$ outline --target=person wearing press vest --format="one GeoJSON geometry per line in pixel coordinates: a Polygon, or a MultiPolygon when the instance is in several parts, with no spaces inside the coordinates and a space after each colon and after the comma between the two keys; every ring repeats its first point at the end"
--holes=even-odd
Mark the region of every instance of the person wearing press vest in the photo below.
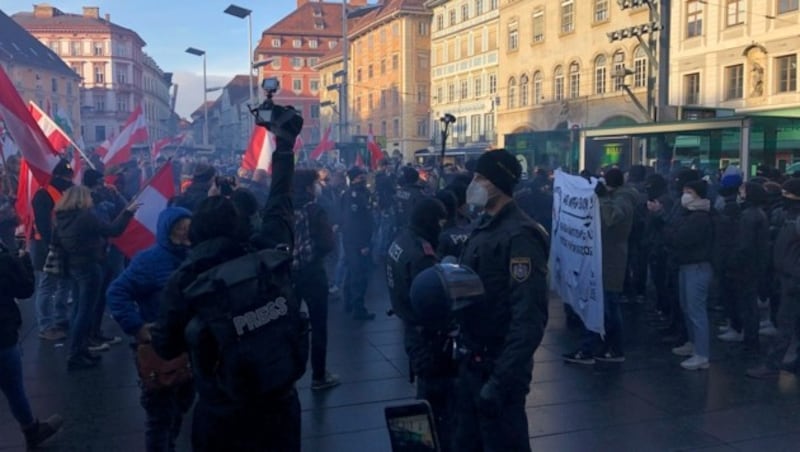
{"type": "Polygon", "coordinates": [[[30,247],[31,257],[33,262],[36,278],[35,302],[38,331],[41,339],[53,341],[61,340],[66,338],[69,323],[67,311],[67,301],[70,290],[70,282],[65,276],[44,272],[43,269],[50,246],[53,226],[53,210],[55,205],[61,198],[66,190],[73,186],[74,171],[67,160],[61,160],[54,168],[51,180],[47,186],[39,189],[34,195],[32,201],[32,207],[34,220],[30,247]]]}
{"type": "Polygon", "coordinates": [[[461,330],[459,345],[466,351],[460,366],[456,386],[456,422],[454,451],[530,451],[525,399],[530,389],[533,367],[533,356],[543,337],[548,315],[547,263],[550,240],[545,230],[521,211],[512,197],[523,170],[514,155],[503,149],[483,153],[477,163],[474,177],[467,190],[467,202],[484,211],[465,246],[460,263],[478,273],[487,295],[482,301],[463,309],[457,317],[461,330]]]}

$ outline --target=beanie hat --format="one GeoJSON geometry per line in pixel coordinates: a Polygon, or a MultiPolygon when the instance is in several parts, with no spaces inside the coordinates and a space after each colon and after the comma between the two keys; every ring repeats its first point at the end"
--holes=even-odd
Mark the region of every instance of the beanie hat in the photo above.
{"type": "Polygon", "coordinates": [[[647,176],[645,182],[645,190],[646,190],[648,199],[652,200],[657,198],[667,193],[668,185],[666,179],[662,175],[658,174],[654,174],[647,176]]]}
{"type": "Polygon", "coordinates": [[[745,193],[746,201],[751,204],[758,206],[766,203],[768,199],[768,195],[764,187],[760,184],[751,181],[745,184],[745,193]]]}
{"type": "Polygon", "coordinates": [[[82,178],[82,185],[89,188],[93,188],[97,186],[104,181],[104,177],[103,173],[93,169],[87,169],[82,178]]]}
{"type": "Polygon", "coordinates": [[[684,188],[693,190],[700,198],[707,198],[708,185],[705,180],[699,179],[701,180],[697,180],[686,182],[683,186],[684,188]]]}
{"type": "Polygon", "coordinates": [[[477,163],[475,171],[483,176],[504,193],[509,196],[513,196],[513,191],[520,178],[522,171],[520,164],[514,155],[503,149],[488,151],[481,155],[477,163]]]}
{"type": "Polygon", "coordinates": [[[683,190],[682,189],[687,182],[695,181],[700,180],[700,174],[696,170],[688,169],[681,169],[677,174],[675,178],[675,184],[676,188],[683,190]]]}
{"type": "Polygon", "coordinates": [[[226,197],[220,196],[211,196],[200,202],[194,212],[189,232],[190,239],[193,244],[197,244],[207,240],[219,237],[225,237],[234,238],[237,230],[237,211],[232,201],[226,197]]]}
{"type": "Polygon", "coordinates": [[[62,159],[57,163],[53,170],[53,177],[58,177],[73,178],[74,173],[73,169],[68,160],[62,159]]]}
{"type": "Polygon", "coordinates": [[[729,166],[725,171],[722,176],[720,180],[720,188],[722,189],[731,188],[738,189],[741,184],[742,184],[743,180],[742,174],[738,167],[734,166],[729,166]]]}
{"type": "Polygon", "coordinates": [[[347,172],[348,177],[351,181],[357,177],[361,175],[366,174],[366,171],[359,167],[355,166],[350,168],[347,172]]]}
{"type": "Polygon", "coordinates": [[[212,180],[216,173],[215,168],[211,165],[200,163],[195,168],[193,174],[193,182],[202,183],[208,183],[212,180]]]}
{"type": "Polygon", "coordinates": [[[624,175],[620,169],[616,168],[612,168],[605,173],[605,182],[608,187],[615,188],[622,186],[624,183],[624,175]]]}
{"type": "Polygon", "coordinates": [[[796,199],[800,200],[800,178],[791,178],[783,183],[782,188],[783,192],[783,196],[792,199],[796,199]]]}
{"type": "Polygon", "coordinates": [[[398,182],[402,185],[408,185],[416,183],[420,177],[419,173],[416,169],[406,166],[401,169],[401,175],[398,182]]]}

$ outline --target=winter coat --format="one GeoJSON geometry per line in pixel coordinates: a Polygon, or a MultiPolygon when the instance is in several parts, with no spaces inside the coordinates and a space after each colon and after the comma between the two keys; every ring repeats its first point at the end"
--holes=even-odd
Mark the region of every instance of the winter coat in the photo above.
{"type": "Polygon", "coordinates": [[[107,306],[111,314],[126,334],[135,335],[145,323],[153,323],[158,315],[161,295],[170,277],[187,256],[188,248],[171,243],[169,237],[172,229],[178,221],[191,217],[191,212],[186,209],[178,207],[168,207],[159,216],[157,225],[156,244],[136,254],[122,274],[111,283],[106,294],[107,306]]]}
{"type": "Polygon", "coordinates": [[[312,246],[315,263],[321,266],[322,260],[336,248],[336,243],[334,234],[326,212],[314,199],[309,193],[295,193],[294,198],[294,202],[297,209],[303,208],[307,209],[309,228],[309,234],[312,246]]]}
{"type": "Polygon", "coordinates": [[[657,212],[651,212],[648,210],[645,222],[645,226],[643,242],[644,245],[652,256],[663,256],[666,252],[665,234],[664,231],[667,226],[669,218],[674,206],[673,199],[667,192],[650,201],[659,201],[663,207],[661,211],[657,212]]]}
{"type": "Polygon", "coordinates": [[[83,265],[90,263],[99,263],[105,258],[107,250],[107,238],[116,237],[122,234],[133,217],[133,213],[125,209],[112,223],[103,222],[91,209],[77,209],[73,210],[56,212],[55,231],[54,243],[66,252],[66,264],[70,266],[83,265]]]}
{"type": "Polygon", "coordinates": [[[21,257],[13,256],[4,245],[0,242],[0,349],[13,346],[19,341],[18,333],[22,324],[20,311],[14,298],[24,299],[32,296],[35,288],[33,266],[28,256],[21,257]]]}
{"type": "MultiPolygon", "coordinates": [[[[42,246],[37,246],[32,249],[33,253],[31,257],[35,269],[40,270],[43,268],[51,239],[53,228],[53,210],[55,206],[55,202],[46,189],[42,188],[35,193],[31,202],[33,212],[35,232],[39,234],[42,246]]],[[[63,179],[53,178],[50,183],[57,190],[62,194],[69,188],[73,186],[72,182],[63,179]]]]}
{"type": "Polygon", "coordinates": [[[707,262],[711,262],[713,246],[713,221],[710,211],[690,211],[683,208],[681,213],[670,226],[667,232],[671,256],[677,265],[684,265],[707,262]]]}
{"type": "Polygon", "coordinates": [[[613,292],[623,292],[627,268],[628,246],[630,233],[632,228],[634,212],[638,197],[638,193],[630,187],[622,186],[608,193],[600,198],[600,206],[603,264],[603,290],[613,292]]]}
{"type": "Polygon", "coordinates": [[[765,274],[768,265],[769,251],[769,223],[766,215],[761,208],[745,203],[739,219],[736,238],[731,255],[731,266],[727,269],[731,274],[756,282],[765,274]]]}

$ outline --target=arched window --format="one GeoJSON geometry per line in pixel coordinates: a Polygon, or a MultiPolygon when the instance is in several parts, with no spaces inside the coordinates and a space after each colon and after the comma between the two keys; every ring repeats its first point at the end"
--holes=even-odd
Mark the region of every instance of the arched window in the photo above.
{"type": "Polygon", "coordinates": [[[533,81],[533,97],[534,95],[533,103],[537,105],[541,103],[543,99],[543,77],[541,71],[534,72],[533,81]]]}
{"type": "Polygon", "coordinates": [[[528,106],[530,102],[529,82],[529,78],[527,75],[523,75],[520,79],[520,101],[519,103],[521,107],[528,106]]]}
{"type": "Polygon", "coordinates": [[[621,91],[623,86],[625,83],[625,78],[624,74],[625,66],[625,55],[622,50],[618,50],[618,51],[614,53],[613,60],[614,89],[614,91],[621,91]]]}
{"type": "Polygon", "coordinates": [[[569,90],[569,97],[574,99],[580,97],[580,65],[576,62],[572,62],[569,67],[569,75],[570,79],[569,90]]]}
{"type": "Polygon", "coordinates": [[[554,100],[559,101],[564,99],[564,75],[562,66],[557,66],[554,72],[554,100]]]}
{"type": "Polygon", "coordinates": [[[508,108],[511,109],[516,108],[516,80],[512,77],[508,83],[508,108]]]}
{"type": "Polygon", "coordinates": [[[595,94],[606,94],[607,63],[605,55],[599,55],[595,60],[594,70],[595,80],[595,94]]]}
{"type": "Polygon", "coordinates": [[[647,66],[648,64],[647,55],[643,48],[640,46],[634,51],[634,87],[639,88],[646,86],[647,78],[647,66]]]}

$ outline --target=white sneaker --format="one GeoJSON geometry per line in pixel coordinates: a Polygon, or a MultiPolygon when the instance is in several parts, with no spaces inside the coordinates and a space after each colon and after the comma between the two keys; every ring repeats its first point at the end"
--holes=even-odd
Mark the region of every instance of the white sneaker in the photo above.
{"type": "Polygon", "coordinates": [[[687,370],[694,370],[709,369],[710,365],[708,358],[697,355],[693,355],[688,359],[681,363],[681,367],[687,370]]]}
{"type": "Polygon", "coordinates": [[[717,330],[721,333],[725,333],[731,330],[731,327],[729,323],[727,323],[727,324],[719,326],[717,330]]]}
{"type": "Polygon", "coordinates": [[[776,327],[772,324],[771,320],[761,321],[759,332],[760,335],[769,336],[776,336],[778,332],[776,327]]]}
{"type": "Polygon", "coordinates": [[[679,356],[693,356],[694,352],[693,344],[690,342],[686,342],[685,344],[679,347],[672,348],[672,353],[679,356]]]}
{"type": "Polygon", "coordinates": [[[718,335],[719,339],[726,342],[742,342],[744,337],[742,333],[738,332],[733,329],[729,329],[728,331],[722,334],[718,335]]]}

